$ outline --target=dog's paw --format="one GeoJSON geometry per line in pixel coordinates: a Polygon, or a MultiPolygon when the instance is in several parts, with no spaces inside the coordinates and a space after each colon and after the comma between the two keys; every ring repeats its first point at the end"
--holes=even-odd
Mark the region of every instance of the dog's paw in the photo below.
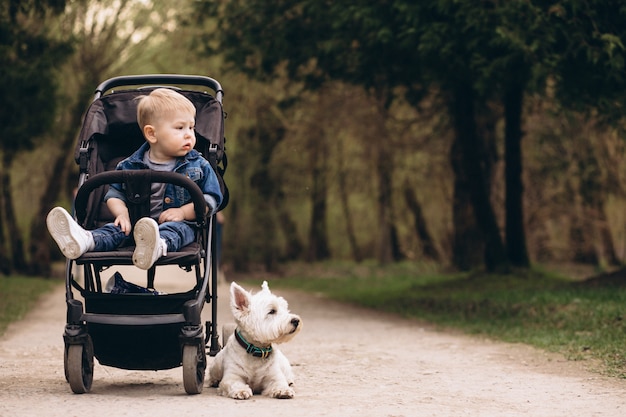
{"type": "Polygon", "coordinates": [[[280,399],[292,399],[295,395],[295,391],[291,388],[284,388],[280,389],[276,389],[270,392],[269,395],[270,397],[280,399]]]}
{"type": "Polygon", "coordinates": [[[229,394],[230,397],[234,399],[242,400],[246,400],[252,397],[253,394],[251,389],[247,388],[249,389],[243,389],[238,391],[234,391],[229,394]]]}

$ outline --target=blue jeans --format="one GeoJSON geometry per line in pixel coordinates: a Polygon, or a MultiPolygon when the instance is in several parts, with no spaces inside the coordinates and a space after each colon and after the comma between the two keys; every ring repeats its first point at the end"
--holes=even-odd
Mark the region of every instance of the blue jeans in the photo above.
{"type": "MultiPolygon", "coordinates": [[[[168,251],[175,252],[187,245],[195,241],[195,228],[186,222],[166,222],[159,225],[159,231],[160,237],[166,241],[168,251]]],[[[119,226],[117,226],[112,223],[109,223],[97,229],[89,231],[92,233],[95,245],[93,251],[101,252],[114,250],[121,246],[133,245],[134,241],[132,235],[126,236],[119,226]]]]}

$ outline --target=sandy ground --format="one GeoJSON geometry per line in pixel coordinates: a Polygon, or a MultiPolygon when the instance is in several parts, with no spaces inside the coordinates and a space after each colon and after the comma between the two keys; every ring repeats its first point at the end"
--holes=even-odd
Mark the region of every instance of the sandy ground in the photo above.
{"type": "MultiPolygon", "coordinates": [[[[182,383],[182,368],[165,371],[127,371],[96,364],[91,393],[74,395],[64,378],[62,336],[65,320],[64,290],[60,288],[41,300],[41,306],[22,321],[11,326],[0,340],[0,416],[12,417],[17,416],[189,416],[343,416],[534,416],[626,416],[626,381],[603,377],[585,369],[589,364],[574,362],[521,345],[514,345],[436,331],[425,324],[335,303],[322,298],[295,292],[277,292],[288,300],[292,311],[301,315],[304,325],[302,332],[291,342],[281,347],[295,368],[297,397],[289,401],[256,396],[246,401],[238,401],[218,396],[214,388],[206,387],[200,395],[186,395],[182,383]]],[[[222,324],[230,321],[227,286],[221,285],[218,322],[222,324]]],[[[168,280],[156,288],[172,292],[176,287],[168,280]]],[[[208,320],[211,309],[207,306],[203,312],[208,320]]],[[[175,271],[170,276],[177,282],[180,274],[175,271]]],[[[164,281],[157,275],[157,284],[164,281]]]]}

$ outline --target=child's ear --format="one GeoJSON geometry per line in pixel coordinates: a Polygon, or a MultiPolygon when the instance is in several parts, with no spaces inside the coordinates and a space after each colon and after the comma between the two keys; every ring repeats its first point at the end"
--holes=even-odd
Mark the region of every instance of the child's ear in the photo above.
{"type": "Polygon", "coordinates": [[[154,126],[150,125],[145,125],[143,129],[143,133],[146,140],[151,143],[155,143],[156,141],[155,131],[154,126]]]}

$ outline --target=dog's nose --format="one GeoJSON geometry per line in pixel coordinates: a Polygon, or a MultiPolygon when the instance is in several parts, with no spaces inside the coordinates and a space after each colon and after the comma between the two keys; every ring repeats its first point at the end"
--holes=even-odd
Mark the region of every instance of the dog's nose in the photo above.
{"type": "Polygon", "coordinates": [[[297,318],[293,318],[291,321],[291,324],[295,327],[293,328],[297,328],[299,325],[300,321],[301,320],[297,318]]]}

